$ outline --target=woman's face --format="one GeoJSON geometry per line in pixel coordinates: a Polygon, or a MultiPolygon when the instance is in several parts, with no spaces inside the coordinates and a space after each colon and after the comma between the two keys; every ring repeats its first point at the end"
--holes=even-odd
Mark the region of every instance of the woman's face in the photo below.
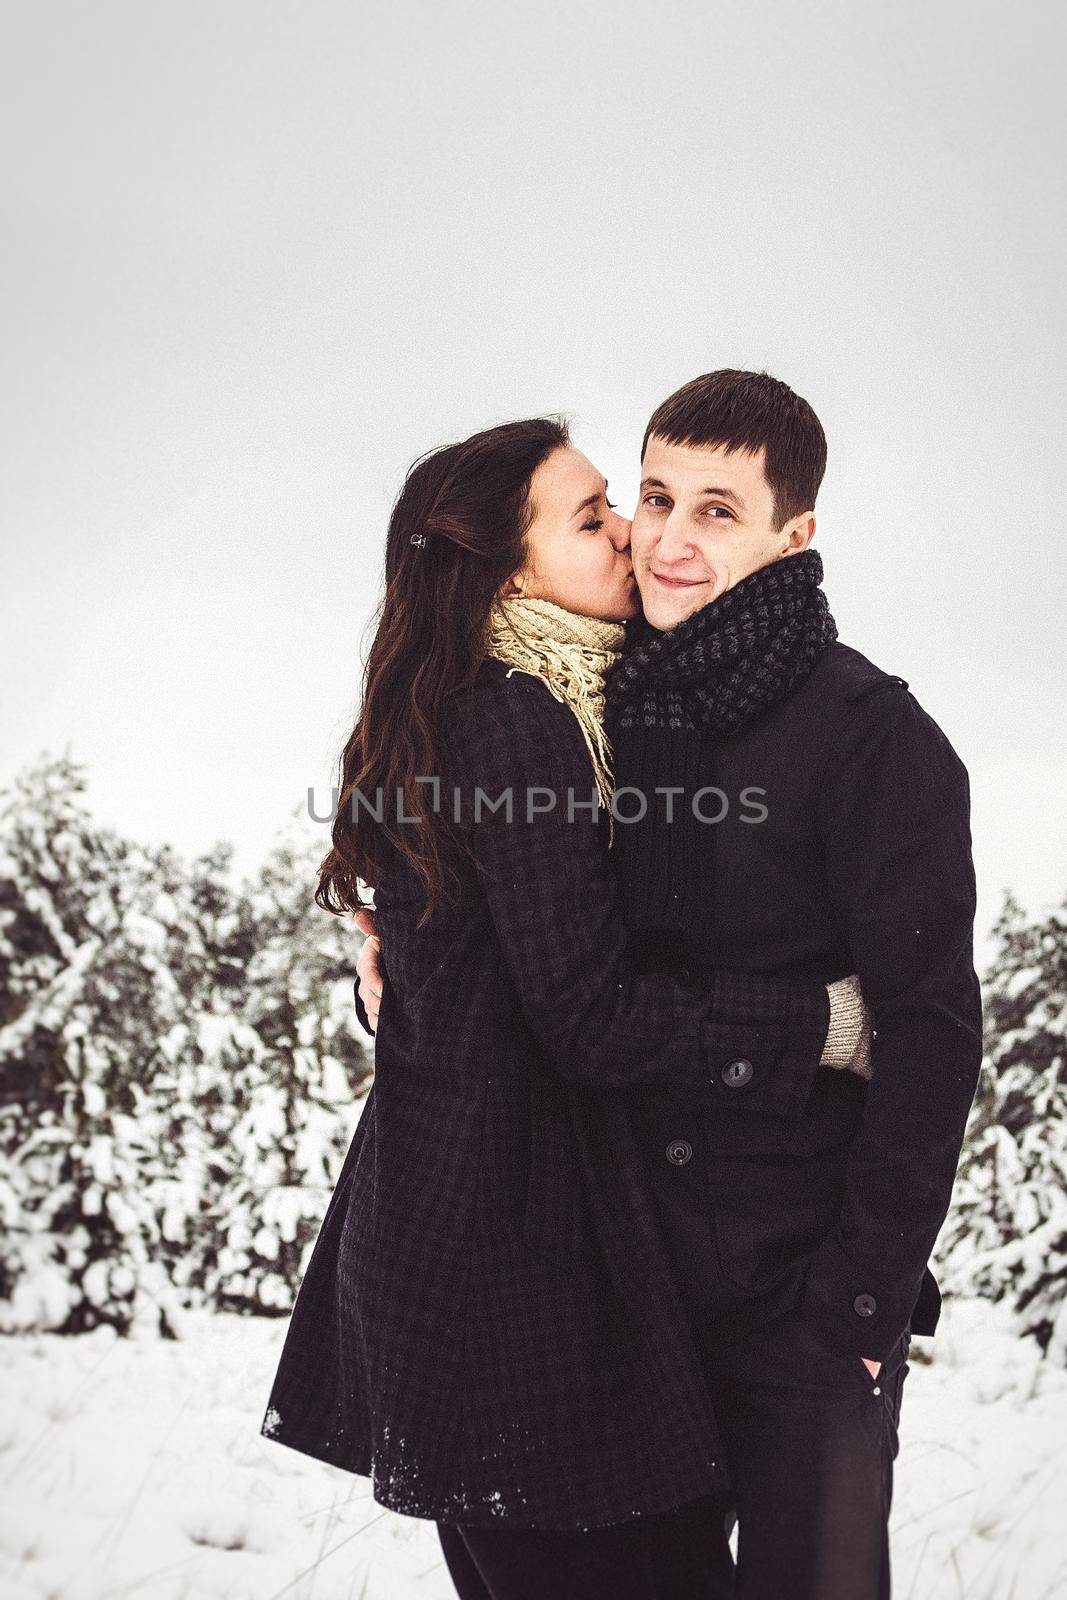
{"type": "Polygon", "coordinates": [[[580,451],[568,446],[555,450],[532,475],[529,499],[533,516],[527,535],[529,553],[526,565],[509,580],[502,593],[549,600],[573,613],[610,621],[623,621],[637,614],[640,603],[629,552],[630,522],[616,513],[606,498],[607,482],[580,451]]]}

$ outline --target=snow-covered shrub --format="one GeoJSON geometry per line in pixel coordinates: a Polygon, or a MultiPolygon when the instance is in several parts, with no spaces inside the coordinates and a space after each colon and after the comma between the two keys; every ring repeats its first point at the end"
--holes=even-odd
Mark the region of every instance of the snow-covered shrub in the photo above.
{"type": "Polygon", "coordinates": [[[252,886],[235,890],[230,880],[231,847],[221,843],[187,868],[170,849],[144,850],[93,824],[84,799],[85,775],[71,759],[47,757],[22,776],[0,800],[0,1332],[31,1328],[76,1332],[103,1323],[177,1331],[182,1306],[205,1304],[275,1311],[289,1309],[303,1254],[317,1230],[356,1120],[369,1073],[350,999],[357,940],[350,925],[315,908],[312,895],[318,852],[282,844],[252,886]]]}
{"type": "Polygon", "coordinates": [[[355,946],[350,925],[313,905],[314,875],[304,853],[293,840],[280,840],[242,901],[241,915],[254,932],[242,988],[241,1024],[256,1048],[245,1052],[239,1077],[238,1114],[231,1129],[226,1172],[218,1191],[211,1238],[214,1252],[205,1285],[212,1304],[225,1309],[279,1313],[288,1311],[363,1105],[354,1091],[367,1077],[367,1061],[356,1038],[352,992],[355,946]]]}
{"type": "Polygon", "coordinates": [[[68,758],[42,763],[18,780],[0,811],[0,1205],[5,1221],[0,1256],[0,1329],[51,1328],[75,1332],[101,1323],[166,1325],[175,1298],[158,1257],[156,1224],[142,1178],[153,1157],[156,1116],[151,1089],[158,1041],[174,999],[171,977],[160,957],[157,933],[141,912],[153,865],[144,852],[92,824],[82,798],[85,778],[68,758]]]}
{"type": "Polygon", "coordinates": [[[1017,1316],[1020,1330],[1032,1334],[1053,1361],[1067,1365],[1067,903],[1042,920],[1028,921],[1017,901],[1008,896],[995,930],[998,947],[984,987],[986,1055],[956,1185],[953,1205],[938,1241],[939,1278],[946,1292],[1005,1301],[1017,1316]]]}

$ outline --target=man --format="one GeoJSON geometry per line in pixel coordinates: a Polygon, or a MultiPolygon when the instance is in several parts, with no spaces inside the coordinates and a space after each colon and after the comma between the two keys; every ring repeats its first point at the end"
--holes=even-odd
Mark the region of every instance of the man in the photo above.
{"type": "MultiPolygon", "coordinates": [[[[889,1592],[888,1519],[903,1379],[911,1334],[934,1334],[941,1300],[927,1262],[946,1212],[981,1057],[981,1000],[973,962],[974,876],[970,852],[968,775],[952,746],[899,679],[840,642],[822,588],[814,509],[827,458],[824,433],[810,405],[768,374],[722,371],[696,378],[657,408],[646,431],[631,550],[644,610],[607,685],[618,824],[613,852],[624,912],[644,964],[681,975],[711,966],[831,982],[855,971],[874,1019],[869,1081],[850,1073],[822,1073],[799,1119],[708,1119],[695,1104],[662,1091],[633,1094],[633,1122],[704,1365],[733,1485],[739,1529],[737,1596],[794,1600],[882,1600],[889,1592]]],[[[357,969],[374,997],[380,990],[372,939],[357,969]]],[[[737,1094],[746,1091],[745,1062],[731,1062],[737,1094]]]]}

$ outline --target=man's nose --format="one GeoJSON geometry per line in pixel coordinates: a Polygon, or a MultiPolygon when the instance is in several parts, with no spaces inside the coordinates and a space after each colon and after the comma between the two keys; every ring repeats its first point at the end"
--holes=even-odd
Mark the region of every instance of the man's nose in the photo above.
{"type": "Polygon", "coordinates": [[[632,521],[613,513],[609,536],[610,540],[616,550],[622,552],[630,547],[632,521]]]}
{"type": "Polygon", "coordinates": [[[693,542],[682,519],[669,516],[660,524],[657,552],[659,559],[667,563],[686,559],[692,552],[693,542]]]}

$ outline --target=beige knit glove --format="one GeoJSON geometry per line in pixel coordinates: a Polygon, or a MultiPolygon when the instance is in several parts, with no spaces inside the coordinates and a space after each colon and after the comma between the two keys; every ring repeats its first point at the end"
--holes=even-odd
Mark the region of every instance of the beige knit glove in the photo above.
{"type": "Polygon", "coordinates": [[[853,975],[826,986],[830,1002],[830,1023],[820,1065],[849,1069],[867,1080],[872,1077],[871,1054],[871,1033],[872,1015],[864,1002],[858,976],[853,975]]]}

